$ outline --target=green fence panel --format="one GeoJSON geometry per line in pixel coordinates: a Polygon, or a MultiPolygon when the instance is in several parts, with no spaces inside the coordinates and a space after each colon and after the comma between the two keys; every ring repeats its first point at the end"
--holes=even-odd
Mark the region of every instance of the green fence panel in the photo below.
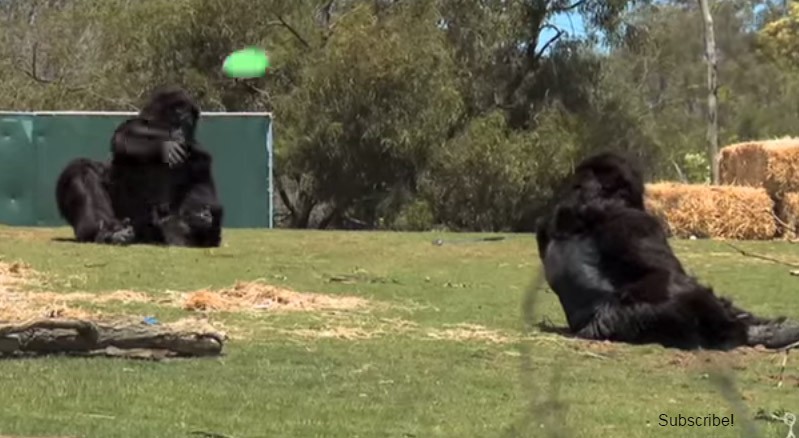
{"type": "MultiPolygon", "coordinates": [[[[55,201],[55,183],[60,172],[69,161],[78,157],[106,160],[110,158],[110,138],[115,128],[134,113],[53,113],[0,115],[0,120],[9,120],[0,127],[8,132],[8,139],[4,136],[0,138],[0,224],[58,226],[65,224],[58,213],[55,201]]],[[[273,224],[271,119],[268,114],[251,115],[247,114],[204,113],[198,127],[198,139],[214,156],[213,171],[221,201],[225,209],[224,227],[271,228],[273,224]]]]}
{"type": "Polygon", "coordinates": [[[198,137],[204,146],[210,150],[214,157],[214,173],[218,188],[220,198],[225,208],[225,216],[224,223],[226,227],[272,227],[271,152],[271,120],[225,116],[204,118],[198,129],[198,137]]]}
{"type": "Polygon", "coordinates": [[[0,115],[0,222],[12,225],[28,225],[36,222],[35,200],[37,196],[36,185],[37,168],[36,163],[36,149],[31,140],[34,122],[34,116],[23,114],[0,115]]]}
{"type": "Polygon", "coordinates": [[[55,188],[57,177],[70,160],[80,157],[84,157],[105,161],[110,158],[110,138],[116,126],[127,118],[123,115],[61,115],[44,113],[35,117],[33,143],[37,151],[36,164],[39,171],[36,181],[36,194],[35,206],[37,221],[30,225],[48,226],[58,226],[65,225],[58,212],[55,200],[55,188]]]}

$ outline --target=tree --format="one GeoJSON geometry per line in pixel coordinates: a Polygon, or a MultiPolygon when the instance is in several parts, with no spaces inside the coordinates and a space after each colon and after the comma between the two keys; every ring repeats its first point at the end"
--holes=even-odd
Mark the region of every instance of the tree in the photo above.
{"type": "Polygon", "coordinates": [[[327,210],[317,226],[324,227],[344,220],[348,214],[372,227],[398,206],[384,202],[391,197],[405,192],[410,196],[415,192],[417,173],[426,166],[432,150],[443,142],[451,126],[460,117],[461,99],[456,87],[453,62],[437,24],[437,17],[431,4],[417,3],[398,3],[389,10],[378,11],[373,5],[357,5],[339,18],[334,31],[323,46],[312,47],[313,61],[303,65],[299,71],[294,90],[276,99],[285,126],[281,138],[283,149],[278,156],[281,177],[280,196],[291,213],[292,226],[308,227],[315,206],[326,206],[327,210]],[[288,189],[290,184],[295,188],[293,197],[288,189]]]}
{"type": "MultiPolygon", "coordinates": [[[[32,2],[4,2],[0,9],[0,105],[5,108],[131,110],[153,86],[172,82],[192,89],[204,110],[273,111],[276,116],[276,160],[278,207],[288,226],[424,228],[435,221],[459,229],[528,229],[556,180],[582,157],[601,149],[627,152],[637,157],[650,177],[704,181],[709,161],[701,137],[706,134],[707,77],[701,8],[697,0],[420,0],[416,2],[335,0],[49,0],[32,2]],[[273,63],[266,77],[241,81],[224,77],[219,68],[226,53],[251,43],[267,48],[273,63]],[[556,24],[563,14],[579,15],[586,24],[587,35],[571,35],[556,24]]],[[[718,74],[725,81],[717,90],[718,143],[791,134],[798,114],[799,84],[795,11],[784,17],[778,7],[754,8],[770,0],[707,1],[713,12],[718,74]]]]}
{"type": "Polygon", "coordinates": [[[785,67],[791,68],[795,68],[799,67],[799,3],[794,3],[789,6],[788,14],[769,23],[761,30],[761,46],[766,54],[767,54],[776,62],[785,67]]]}
{"type": "MultiPolygon", "coordinates": [[[[602,85],[594,89],[615,100],[634,121],[633,137],[644,146],[643,153],[654,179],[684,179],[691,182],[709,182],[710,168],[706,144],[701,139],[707,135],[706,111],[708,94],[702,9],[696,0],[674,0],[635,8],[625,17],[626,29],[602,62],[602,85]]],[[[773,18],[773,10],[756,6],[768,4],[765,0],[712,1],[718,75],[725,80],[718,87],[718,141],[720,145],[792,134],[799,109],[794,102],[799,99],[798,76],[776,66],[758,50],[758,31],[773,18]]]]}
{"type": "Polygon", "coordinates": [[[705,47],[707,67],[708,107],[708,131],[707,135],[708,147],[708,159],[711,164],[711,180],[714,185],[719,183],[718,138],[718,110],[717,105],[718,93],[716,47],[712,14],[707,0],[698,0],[702,11],[705,34],[705,47]]]}

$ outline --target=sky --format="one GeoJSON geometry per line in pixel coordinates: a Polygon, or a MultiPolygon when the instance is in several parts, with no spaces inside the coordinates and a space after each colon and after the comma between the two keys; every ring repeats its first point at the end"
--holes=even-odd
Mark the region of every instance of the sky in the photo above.
{"type": "MultiPolygon", "coordinates": [[[[562,13],[553,17],[551,24],[569,33],[570,36],[581,36],[585,34],[584,19],[577,13],[562,13]]],[[[553,30],[548,28],[543,30],[539,39],[539,50],[552,37],[557,33],[553,30]]],[[[770,3],[771,5],[781,7],[784,5],[783,0],[769,0],[766,2],[755,6],[755,12],[759,12],[766,8],[766,3],[770,3]]]]}
{"type": "MultiPolygon", "coordinates": [[[[578,13],[570,14],[562,13],[553,17],[552,24],[566,31],[571,35],[579,35],[585,33],[584,23],[582,18],[578,13]]],[[[551,36],[554,32],[548,30],[551,36]]]]}
{"type": "MultiPolygon", "coordinates": [[[[584,22],[582,18],[579,14],[569,14],[563,13],[554,16],[550,23],[566,32],[571,36],[580,36],[585,34],[584,22]]],[[[538,44],[539,44],[539,49],[552,37],[557,33],[554,30],[546,27],[541,33],[538,44]]]]}

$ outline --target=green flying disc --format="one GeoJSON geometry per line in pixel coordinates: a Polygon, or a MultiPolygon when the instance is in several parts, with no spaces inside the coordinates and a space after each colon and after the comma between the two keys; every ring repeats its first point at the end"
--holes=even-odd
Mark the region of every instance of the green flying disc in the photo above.
{"type": "Polygon", "coordinates": [[[266,53],[261,49],[254,47],[248,48],[236,51],[227,56],[222,67],[223,71],[227,76],[235,78],[251,78],[264,76],[269,65],[269,59],[266,53]]]}

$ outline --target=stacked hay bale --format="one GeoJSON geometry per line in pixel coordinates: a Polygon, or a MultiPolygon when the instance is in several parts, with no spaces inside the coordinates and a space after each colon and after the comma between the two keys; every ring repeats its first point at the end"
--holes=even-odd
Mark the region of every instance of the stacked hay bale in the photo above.
{"type": "Polygon", "coordinates": [[[722,148],[720,156],[720,180],[722,184],[763,188],[768,194],[774,204],[774,212],[779,235],[788,238],[795,238],[799,233],[799,139],[787,137],[775,140],[739,143],[722,148]]]}
{"type": "Polygon", "coordinates": [[[686,238],[691,237],[748,240],[761,240],[773,238],[778,230],[772,216],[773,203],[765,189],[750,187],[694,185],[665,182],[646,185],[646,208],[660,219],[670,235],[686,238]]]}
{"type": "Polygon", "coordinates": [[[780,198],[775,201],[775,214],[780,231],[780,235],[784,238],[794,240],[799,236],[799,193],[795,192],[788,192],[783,194],[780,198]]]}

